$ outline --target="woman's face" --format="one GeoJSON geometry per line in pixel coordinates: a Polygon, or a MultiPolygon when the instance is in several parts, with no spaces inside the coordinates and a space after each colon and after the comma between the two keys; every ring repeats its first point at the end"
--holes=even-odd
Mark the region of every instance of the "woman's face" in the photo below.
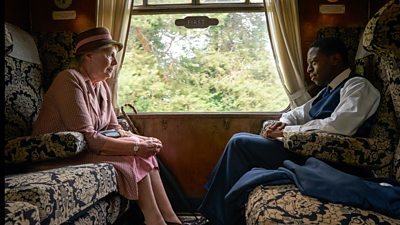
{"type": "Polygon", "coordinates": [[[87,69],[88,74],[92,81],[92,82],[96,82],[110,78],[113,74],[114,66],[118,64],[116,57],[117,52],[115,47],[114,46],[111,46],[104,48],[91,52],[86,55],[87,59],[87,65],[88,71],[87,69]]]}

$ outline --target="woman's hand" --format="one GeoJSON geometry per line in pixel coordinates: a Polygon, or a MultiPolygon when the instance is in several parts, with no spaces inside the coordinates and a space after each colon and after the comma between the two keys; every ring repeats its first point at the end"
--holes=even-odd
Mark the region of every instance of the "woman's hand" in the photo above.
{"type": "Polygon", "coordinates": [[[283,137],[283,129],[285,128],[286,124],[281,122],[274,122],[274,123],[267,125],[264,127],[261,133],[261,136],[268,139],[273,140],[279,137],[283,137]]]}
{"type": "Polygon", "coordinates": [[[138,144],[139,148],[136,154],[137,155],[146,158],[156,155],[158,153],[159,153],[163,146],[162,147],[162,143],[159,139],[151,137],[144,137],[142,136],[139,140],[137,146],[138,144]]]}

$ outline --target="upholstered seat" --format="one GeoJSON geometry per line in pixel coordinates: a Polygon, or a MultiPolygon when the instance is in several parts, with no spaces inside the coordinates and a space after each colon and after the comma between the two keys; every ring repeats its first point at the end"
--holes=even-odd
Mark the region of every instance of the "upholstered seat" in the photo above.
{"type": "Polygon", "coordinates": [[[246,217],[248,225],[275,224],[324,224],[326,225],[337,224],[399,224],[400,220],[392,218],[381,213],[341,204],[328,203],[315,198],[303,195],[295,185],[281,185],[279,186],[259,186],[254,189],[248,200],[248,205],[246,209],[246,217]]]}
{"type": "Polygon", "coordinates": [[[42,83],[43,79],[42,66],[36,45],[32,36],[26,32],[11,24],[5,23],[6,45],[7,54],[5,56],[5,105],[4,109],[5,117],[5,147],[4,151],[6,163],[15,163],[30,162],[68,157],[76,154],[86,149],[86,143],[82,134],[78,132],[62,132],[35,136],[31,136],[32,126],[38,115],[41,106],[44,91],[42,83]]]}
{"type": "MultiPolygon", "coordinates": [[[[369,56],[365,59],[358,59],[363,67],[371,68],[374,70],[365,70],[367,77],[375,80],[371,81],[381,90],[381,102],[377,114],[377,118],[369,136],[365,138],[357,138],[331,134],[314,132],[292,133],[285,134],[284,141],[285,147],[290,150],[306,156],[313,156],[328,161],[338,161],[349,164],[365,167],[373,170],[376,176],[389,178],[400,182],[400,144],[399,140],[400,130],[400,72],[399,68],[400,58],[400,41],[399,37],[400,29],[398,23],[400,16],[400,1],[393,0],[388,3],[373,16],[366,27],[363,36],[363,42],[364,48],[374,54],[369,56]],[[372,66],[366,65],[366,61],[373,61],[372,66]]],[[[250,193],[246,207],[246,220],[248,225],[263,224],[394,224],[400,224],[400,218],[392,218],[379,212],[338,204],[327,202],[311,197],[303,195],[295,185],[277,185],[275,186],[259,186],[250,193]]]]}
{"type": "Polygon", "coordinates": [[[14,201],[27,202],[37,207],[39,211],[40,221],[45,224],[59,224],[67,220],[74,215],[84,210],[110,193],[117,192],[116,178],[113,166],[109,164],[83,164],[85,165],[63,167],[58,169],[49,170],[8,176],[5,179],[5,198],[9,201],[14,201]]]}

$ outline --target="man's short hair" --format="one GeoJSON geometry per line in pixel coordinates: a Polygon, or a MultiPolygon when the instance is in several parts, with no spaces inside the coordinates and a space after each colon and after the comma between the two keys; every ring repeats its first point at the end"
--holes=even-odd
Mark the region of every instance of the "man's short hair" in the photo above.
{"type": "Polygon", "coordinates": [[[329,37],[327,38],[322,38],[318,39],[311,44],[310,48],[313,47],[319,48],[319,51],[324,54],[329,56],[334,54],[339,53],[345,66],[348,66],[349,62],[348,57],[348,52],[347,48],[343,42],[337,38],[333,37],[329,37]]]}

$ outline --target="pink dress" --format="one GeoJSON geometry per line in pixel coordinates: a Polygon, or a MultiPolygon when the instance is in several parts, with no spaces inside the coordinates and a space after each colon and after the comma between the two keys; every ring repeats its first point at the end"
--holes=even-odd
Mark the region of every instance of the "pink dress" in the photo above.
{"type": "Polygon", "coordinates": [[[57,75],[48,91],[45,95],[42,107],[38,117],[33,127],[33,135],[53,132],[68,131],[77,131],[83,133],[88,146],[88,151],[71,158],[65,159],[59,162],[40,163],[47,168],[54,168],[69,165],[78,164],[107,162],[113,164],[117,171],[117,180],[119,193],[126,198],[132,200],[138,200],[138,192],[137,183],[145,177],[152,170],[159,167],[154,156],[146,158],[133,155],[133,143],[138,137],[134,136],[130,137],[112,138],[101,135],[97,131],[112,129],[121,129],[113,108],[110,91],[106,82],[101,80],[95,88],[88,76],[70,68],[61,72],[57,75]]]}

